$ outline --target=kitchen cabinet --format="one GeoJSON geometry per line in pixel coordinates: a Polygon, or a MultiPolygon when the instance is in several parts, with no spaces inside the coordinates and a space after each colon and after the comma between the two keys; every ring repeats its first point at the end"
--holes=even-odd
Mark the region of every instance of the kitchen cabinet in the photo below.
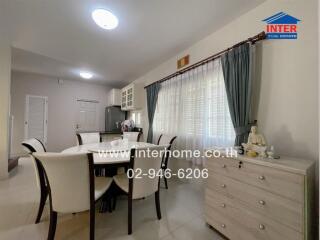
{"type": "Polygon", "coordinates": [[[141,109],[143,106],[143,100],[145,95],[144,91],[143,86],[142,84],[138,84],[134,83],[124,87],[121,91],[121,110],[127,111],[141,109]]]}
{"type": "Polygon", "coordinates": [[[109,93],[108,98],[108,106],[120,106],[121,104],[121,90],[119,89],[114,89],[116,88],[112,89],[109,93]]]}

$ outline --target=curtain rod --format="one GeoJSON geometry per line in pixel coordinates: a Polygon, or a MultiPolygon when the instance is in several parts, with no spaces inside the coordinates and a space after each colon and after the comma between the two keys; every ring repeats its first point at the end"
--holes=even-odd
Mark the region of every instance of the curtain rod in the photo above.
{"type": "Polygon", "coordinates": [[[185,72],[193,69],[204,64],[205,64],[218,58],[223,54],[228,51],[234,48],[244,44],[248,42],[250,42],[253,44],[254,44],[259,41],[266,39],[266,35],[264,31],[263,31],[258,34],[245,40],[238,43],[234,45],[211,56],[193,64],[187,67],[168,76],[163,78],[144,87],[145,88],[146,88],[154,84],[163,82],[168,80],[185,72]]]}

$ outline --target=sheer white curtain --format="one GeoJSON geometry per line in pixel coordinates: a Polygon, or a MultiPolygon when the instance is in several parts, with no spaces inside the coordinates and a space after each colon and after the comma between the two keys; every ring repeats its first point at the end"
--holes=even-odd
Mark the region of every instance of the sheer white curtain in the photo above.
{"type": "MultiPolygon", "coordinates": [[[[230,116],[220,59],[217,59],[187,72],[162,83],[158,98],[153,127],[155,143],[160,134],[178,135],[175,145],[176,149],[197,150],[201,150],[215,146],[223,147],[233,145],[235,138],[235,133],[230,116]]],[[[203,158],[194,159],[190,158],[194,163],[199,164],[203,163],[203,158]]]]}

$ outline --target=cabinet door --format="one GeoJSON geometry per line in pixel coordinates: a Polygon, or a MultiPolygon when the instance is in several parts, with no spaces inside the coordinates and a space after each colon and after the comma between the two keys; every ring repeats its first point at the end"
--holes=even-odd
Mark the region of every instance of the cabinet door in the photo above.
{"type": "Polygon", "coordinates": [[[129,108],[133,107],[133,99],[134,95],[132,94],[134,94],[133,89],[133,87],[129,88],[127,90],[127,107],[129,108]]]}
{"type": "Polygon", "coordinates": [[[121,99],[121,107],[122,109],[127,107],[127,92],[125,89],[123,92],[122,90],[121,99]]]}
{"type": "Polygon", "coordinates": [[[116,89],[112,89],[109,96],[109,102],[110,104],[108,105],[113,106],[121,106],[122,102],[121,99],[120,90],[116,89]]]}

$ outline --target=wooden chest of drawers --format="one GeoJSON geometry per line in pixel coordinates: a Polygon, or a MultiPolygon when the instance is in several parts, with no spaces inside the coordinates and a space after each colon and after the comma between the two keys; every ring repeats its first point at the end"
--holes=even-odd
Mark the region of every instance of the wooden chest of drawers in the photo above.
{"type": "Polygon", "coordinates": [[[312,209],[314,198],[314,161],[284,157],[277,160],[269,159],[251,158],[239,155],[238,157],[230,158],[223,157],[217,158],[208,158],[207,165],[209,176],[206,183],[205,202],[205,214],[207,223],[227,237],[233,240],[254,240],[258,239],[269,240],[312,240],[312,209]]]}

